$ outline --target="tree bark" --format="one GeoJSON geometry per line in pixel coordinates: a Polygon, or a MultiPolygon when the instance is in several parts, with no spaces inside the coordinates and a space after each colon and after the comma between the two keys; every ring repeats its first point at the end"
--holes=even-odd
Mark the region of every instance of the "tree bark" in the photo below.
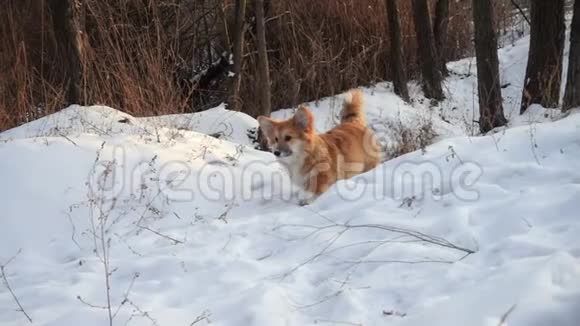
{"type": "Polygon", "coordinates": [[[531,20],[530,47],[520,110],[520,113],[524,113],[527,108],[532,104],[536,103],[548,108],[557,107],[559,103],[561,77],[562,73],[562,61],[564,45],[565,28],[564,19],[564,0],[531,0],[531,20]]]}
{"type": "Polygon", "coordinates": [[[418,46],[419,57],[422,74],[422,86],[426,97],[437,100],[444,100],[442,88],[442,76],[439,65],[437,63],[437,59],[431,22],[427,0],[413,0],[413,13],[418,46]]]}
{"type": "Polygon", "coordinates": [[[200,3],[201,9],[203,13],[202,12],[202,17],[204,28],[204,33],[206,38],[205,43],[207,55],[207,65],[210,66],[214,63],[213,62],[212,39],[210,37],[210,30],[208,20],[208,9],[206,9],[206,5],[205,0],[201,0],[200,3]]]}
{"type": "Polygon", "coordinates": [[[269,116],[271,112],[270,78],[266,39],[265,33],[264,0],[256,0],[256,21],[257,41],[258,63],[259,85],[259,92],[261,108],[261,114],[265,116],[269,116]]]}
{"type": "Polygon", "coordinates": [[[503,112],[502,99],[499,74],[499,65],[497,51],[497,41],[494,26],[492,0],[473,0],[473,15],[476,57],[477,65],[478,93],[480,118],[479,120],[480,132],[485,133],[497,127],[505,125],[507,122],[503,112]]]}
{"type": "Polygon", "coordinates": [[[436,4],[435,11],[435,17],[433,25],[434,36],[435,40],[435,45],[437,54],[438,62],[441,72],[444,77],[449,75],[446,65],[447,57],[446,51],[447,41],[448,26],[449,20],[449,0],[438,0],[436,4]]]}
{"type": "Polygon", "coordinates": [[[574,10],[571,28],[570,40],[571,44],[570,43],[569,63],[567,75],[567,80],[563,105],[563,111],[566,111],[572,108],[580,107],[580,0],[576,0],[574,6],[574,10]]]}
{"type": "Polygon", "coordinates": [[[386,0],[387,17],[388,21],[388,27],[390,36],[391,70],[395,93],[399,95],[402,99],[409,103],[410,100],[407,85],[407,76],[404,67],[402,50],[403,46],[401,36],[401,29],[396,0],[386,0]]]}
{"type": "Polygon", "coordinates": [[[236,0],[235,5],[235,28],[233,32],[233,66],[231,72],[233,75],[231,78],[230,92],[228,102],[230,110],[240,111],[241,107],[241,100],[239,95],[241,84],[241,74],[242,66],[245,24],[246,0],[236,0]]]}
{"type": "Polygon", "coordinates": [[[62,56],[64,65],[64,80],[67,88],[66,95],[66,100],[67,104],[84,104],[81,95],[81,90],[83,71],[83,67],[81,59],[82,47],[82,42],[80,30],[74,14],[75,10],[73,0],[50,0],[48,3],[51,14],[54,33],[57,43],[58,52],[62,56]]]}

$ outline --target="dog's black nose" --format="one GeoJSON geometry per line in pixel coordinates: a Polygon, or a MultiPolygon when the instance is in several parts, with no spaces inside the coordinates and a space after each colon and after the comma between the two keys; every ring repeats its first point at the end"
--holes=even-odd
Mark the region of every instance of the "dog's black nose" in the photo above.
{"type": "Polygon", "coordinates": [[[276,150],[272,153],[276,156],[279,157],[281,153],[280,151],[276,150]]]}

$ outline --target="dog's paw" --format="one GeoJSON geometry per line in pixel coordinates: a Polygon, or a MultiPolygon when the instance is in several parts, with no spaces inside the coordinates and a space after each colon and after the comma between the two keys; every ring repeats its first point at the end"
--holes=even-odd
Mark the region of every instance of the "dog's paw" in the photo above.
{"type": "Polygon", "coordinates": [[[300,191],[298,194],[298,202],[300,206],[304,206],[309,205],[318,197],[316,195],[308,191],[300,191]]]}

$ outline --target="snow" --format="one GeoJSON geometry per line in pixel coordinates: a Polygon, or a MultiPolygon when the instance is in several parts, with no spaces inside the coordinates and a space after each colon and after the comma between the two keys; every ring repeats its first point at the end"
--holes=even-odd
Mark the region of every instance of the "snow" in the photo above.
{"type": "MultiPolygon", "coordinates": [[[[423,98],[416,83],[410,83],[413,104],[406,104],[393,94],[390,82],[364,89],[368,119],[386,145],[396,142],[393,124],[415,129],[430,122],[437,135],[432,146],[389,160],[365,174],[338,183],[309,206],[298,207],[287,176],[271,154],[253,150],[249,130],[258,126],[254,119],[221,106],[201,113],[139,119],[105,106],[73,107],[0,134],[0,259],[8,285],[37,326],[108,325],[106,267],[109,273],[113,325],[444,325],[550,325],[577,326],[580,319],[580,168],[580,109],[567,114],[533,105],[524,116],[517,115],[528,41],[527,37],[499,51],[502,75],[504,107],[510,125],[483,136],[477,134],[477,105],[475,68],[473,57],[449,64],[452,74],[446,81],[447,100],[435,107],[423,98]]],[[[308,104],[314,112],[320,132],[336,125],[343,94],[308,104]]],[[[5,283],[0,281],[0,325],[24,325],[28,323],[5,283]]],[[[279,118],[291,116],[293,108],[273,113],[279,118]]]]}
{"type": "Polygon", "coordinates": [[[38,138],[56,136],[79,136],[85,134],[92,134],[100,136],[127,135],[140,135],[143,140],[161,142],[161,139],[170,139],[179,138],[183,131],[193,131],[245,145],[251,144],[252,140],[248,136],[248,130],[258,127],[257,121],[243,113],[226,110],[224,105],[219,106],[196,114],[178,114],[154,117],[136,118],[114,109],[104,106],[98,106],[82,107],[75,104],[55,114],[52,114],[0,134],[0,140],[6,140],[18,138],[38,138]]]}

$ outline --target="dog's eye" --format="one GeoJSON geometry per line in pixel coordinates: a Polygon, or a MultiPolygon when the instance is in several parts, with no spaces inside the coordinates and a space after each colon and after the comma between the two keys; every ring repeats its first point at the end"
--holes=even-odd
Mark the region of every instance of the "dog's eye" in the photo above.
{"type": "Polygon", "coordinates": [[[278,142],[279,138],[278,140],[278,137],[275,137],[275,142],[278,142]]]}
{"type": "Polygon", "coordinates": [[[286,136],[285,137],[285,141],[289,141],[293,138],[292,137],[288,135],[286,136]]]}

